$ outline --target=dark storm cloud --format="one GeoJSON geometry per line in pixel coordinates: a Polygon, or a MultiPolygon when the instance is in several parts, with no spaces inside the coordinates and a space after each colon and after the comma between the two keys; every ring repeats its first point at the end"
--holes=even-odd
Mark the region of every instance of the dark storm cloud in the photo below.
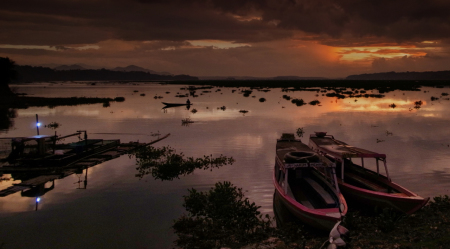
{"type": "Polygon", "coordinates": [[[87,44],[109,39],[136,40],[171,40],[175,41],[209,39],[243,42],[253,42],[273,40],[290,37],[293,31],[302,31],[324,39],[348,37],[378,37],[394,42],[398,42],[441,39],[450,37],[450,2],[442,0],[380,0],[374,1],[352,0],[193,0],[137,0],[133,1],[117,0],[80,1],[70,0],[66,1],[52,0],[36,1],[32,0],[4,1],[0,13],[0,42],[4,44],[31,44],[38,45],[87,44]]]}
{"type": "Polygon", "coordinates": [[[291,32],[287,30],[278,29],[272,25],[257,20],[243,21],[238,20],[228,13],[221,12],[205,3],[199,5],[194,3],[184,4],[178,4],[168,1],[145,3],[118,0],[114,1],[101,0],[97,1],[54,1],[50,0],[38,1],[19,1],[4,2],[0,11],[0,42],[4,44],[22,44],[45,45],[78,44],[94,43],[100,41],[110,39],[133,40],[171,40],[175,41],[209,39],[236,41],[261,41],[278,39],[290,36],[291,32]]]}
{"type": "Polygon", "coordinates": [[[139,2],[147,4],[169,2],[180,5],[196,5],[212,7],[224,13],[230,13],[240,15],[247,15],[255,13],[259,13],[265,23],[274,21],[278,23],[278,28],[299,30],[315,34],[324,34],[338,38],[346,34],[350,34],[355,37],[372,36],[382,37],[396,41],[401,41],[431,39],[438,39],[450,37],[450,2],[443,0],[379,0],[375,1],[353,0],[225,0],[199,0],[189,1],[173,0],[169,1],[149,0],[140,0],[139,2]]]}

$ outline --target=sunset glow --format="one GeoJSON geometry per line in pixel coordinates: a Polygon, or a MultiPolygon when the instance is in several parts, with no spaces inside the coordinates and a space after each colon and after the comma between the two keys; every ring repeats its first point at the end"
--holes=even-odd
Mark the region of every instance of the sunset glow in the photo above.
{"type": "Polygon", "coordinates": [[[416,57],[422,57],[427,55],[427,51],[437,50],[437,48],[428,47],[422,48],[417,48],[413,46],[369,46],[365,47],[351,47],[339,48],[337,53],[341,55],[341,60],[347,61],[351,61],[364,60],[376,58],[397,58],[407,56],[407,57],[411,56],[416,57]]]}
{"type": "Polygon", "coordinates": [[[286,76],[341,78],[356,74],[392,71],[445,71],[450,63],[450,41],[448,35],[448,14],[450,6],[443,1],[434,1],[423,4],[410,3],[408,8],[399,9],[396,1],[379,4],[368,2],[353,4],[331,0],[325,0],[315,4],[298,1],[229,1],[225,3],[218,1],[136,1],[126,2],[112,0],[55,2],[46,0],[38,2],[25,0],[18,3],[11,1],[3,4],[1,9],[0,56],[12,58],[20,65],[83,65],[93,69],[122,67],[135,65],[149,70],[196,76],[244,76],[263,77],[286,76]]]}

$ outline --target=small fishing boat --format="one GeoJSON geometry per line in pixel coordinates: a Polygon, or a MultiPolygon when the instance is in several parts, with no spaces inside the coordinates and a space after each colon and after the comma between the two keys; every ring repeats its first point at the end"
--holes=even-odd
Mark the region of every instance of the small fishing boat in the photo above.
{"type": "Polygon", "coordinates": [[[281,138],[277,140],[276,149],[276,161],[274,169],[273,180],[275,187],[275,194],[274,198],[279,199],[284,206],[296,217],[304,223],[319,229],[330,231],[336,223],[347,213],[347,204],[342,194],[340,193],[335,174],[335,165],[328,159],[315,153],[305,144],[299,140],[295,139],[294,134],[283,134],[281,138]],[[328,174],[321,174],[316,168],[320,168],[328,174]]]}
{"type": "Polygon", "coordinates": [[[165,107],[169,107],[184,106],[189,106],[194,104],[190,103],[170,103],[162,102],[165,106],[165,107]]]}
{"type": "MultiPolygon", "coordinates": [[[[326,135],[326,132],[317,132],[310,136],[309,145],[316,152],[336,162],[337,178],[340,188],[347,201],[366,205],[384,207],[388,207],[409,214],[413,213],[425,205],[429,200],[429,198],[424,198],[401,186],[393,182],[390,178],[386,162],[386,155],[355,147],[335,139],[332,135],[326,135]],[[365,167],[364,163],[367,158],[374,159],[373,168],[376,168],[376,172],[365,167]],[[379,162],[384,164],[385,175],[381,174],[379,162]],[[356,164],[351,160],[357,158],[361,158],[361,165],[356,164]]],[[[366,164],[371,163],[366,161],[366,164]]]]}

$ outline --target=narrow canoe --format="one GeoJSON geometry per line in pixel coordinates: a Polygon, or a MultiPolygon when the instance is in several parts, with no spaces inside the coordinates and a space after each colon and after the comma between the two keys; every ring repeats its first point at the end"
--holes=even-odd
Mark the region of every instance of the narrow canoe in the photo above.
{"type": "Polygon", "coordinates": [[[192,103],[188,104],[184,103],[170,103],[162,102],[166,107],[170,107],[181,106],[187,106],[192,105],[192,103]]]}

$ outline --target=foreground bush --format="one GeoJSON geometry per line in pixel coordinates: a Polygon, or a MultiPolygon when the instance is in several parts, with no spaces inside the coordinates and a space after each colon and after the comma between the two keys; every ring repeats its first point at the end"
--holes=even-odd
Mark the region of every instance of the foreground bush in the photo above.
{"type": "Polygon", "coordinates": [[[189,213],[175,221],[173,228],[178,236],[178,238],[175,242],[177,246],[184,248],[219,248],[223,247],[238,248],[251,243],[263,241],[268,238],[272,230],[270,216],[263,217],[258,210],[260,207],[249,201],[244,195],[241,188],[237,188],[229,182],[219,182],[207,192],[199,192],[194,189],[189,190],[189,195],[184,197],[184,206],[189,213]]]}

